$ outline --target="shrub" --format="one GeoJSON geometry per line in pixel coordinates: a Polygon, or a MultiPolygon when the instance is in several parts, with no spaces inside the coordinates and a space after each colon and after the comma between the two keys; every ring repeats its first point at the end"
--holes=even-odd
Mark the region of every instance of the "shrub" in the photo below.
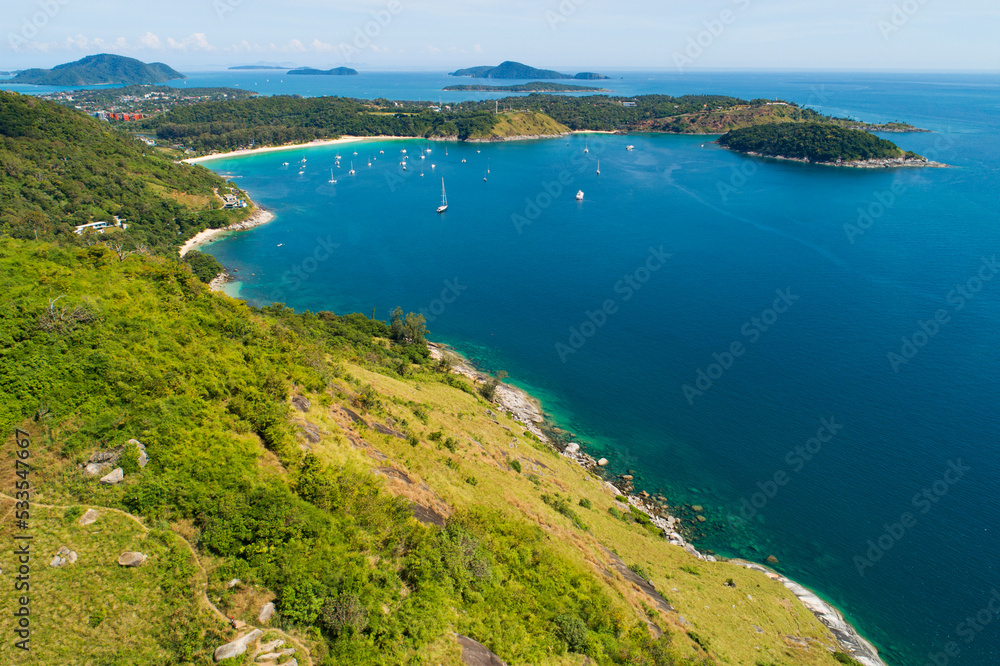
{"type": "Polygon", "coordinates": [[[369,620],[369,612],[362,604],[359,598],[353,594],[343,594],[335,598],[329,598],[324,602],[320,615],[320,624],[335,637],[344,634],[355,634],[363,631],[367,628],[369,620]]]}
{"type": "Polygon", "coordinates": [[[570,652],[580,652],[585,644],[587,628],[583,621],[575,615],[568,614],[564,613],[556,616],[553,620],[556,636],[566,643],[570,652]]]}
{"type": "Polygon", "coordinates": [[[521,463],[517,460],[511,460],[508,465],[517,472],[521,474],[522,468],[521,463]]]}
{"type": "Polygon", "coordinates": [[[580,499],[579,504],[582,508],[588,509],[592,509],[592,504],[590,500],[585,498],[581,498],[583,499],[580,499]]]}

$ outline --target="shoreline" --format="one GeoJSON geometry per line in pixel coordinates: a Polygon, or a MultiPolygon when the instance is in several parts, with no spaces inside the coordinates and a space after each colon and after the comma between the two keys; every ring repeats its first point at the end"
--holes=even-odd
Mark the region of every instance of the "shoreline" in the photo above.
{"type": "Polygon", "coordinates": [[[245,149],[224,153],[216,153],[208,155],[184,159],[180,161],[189,164],[197,164],[214,160],[285,151],[354,143],[367,141],[410,140],[420,139],[427,140],[422,137],[398,136],[386,136],[381,135],[369,137],[346,136],[336,139],[315,140],[307,143],[293,144],[288,144],[280,146],[268,146],[259,148],[245,149]]]}
{"type": "Polygon", "coordinates": [[[223,228],[205,229],[186,241],[178,250],[181,259],[190,251],[198,249],[230,233],[246,230],[268,223],[277,218],[274,214],[259,207],[249,217],[242,221],[223,228]]]}
{"type": "MultiPolygon", "coordinates": [[[[631,476],[623,475],[617,485],[599,473],[606,459],[596,460],[581,449],[578,443],[569,443],[561,450],[557,443],[544,434],[545,426],[555,426],[546,417],[540,401],[522,389],[501,382],[497,387],[494,404],[506,411],[529,431],[551,446],[563,456],[575,462],[589,472],[613,494],[625,496],[629,504],[648,516],[651,522],[660,529],[669,543],[682,548],[692,556],[707,562],[721,562],[756,570],[787,588],[827,628],[842,650],[864,666],[887,666],[879,656],[878,650],[845,619],[841,611],[808,588],[760,564],[740,559],[720,559],[701,552],[685,539],[680,532],[682,521],[666,512],[646,491],[633,492],[631,476]]],[[[427,342],[432,358],[436,360],[448,355],[455,361],[450,371],[469,378],[476,384],[486,381],[491,376],[476,369],[468,359],[442,343],[427,342]]]]}

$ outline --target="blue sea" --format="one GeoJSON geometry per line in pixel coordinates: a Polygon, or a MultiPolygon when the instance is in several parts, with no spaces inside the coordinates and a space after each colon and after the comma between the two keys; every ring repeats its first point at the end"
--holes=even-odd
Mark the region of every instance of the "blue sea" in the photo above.
{"type": "MultiPolygon", "coordinates": [[[[542,399],[552,418],[595,456],[608,457],[613,474],[633,473],[637,488],[666,494],[673,504],[702,504],[708,518],[696,545],[719,554],[757,560],[777,556],[777,569],[836,604],[893,666],[949,663],[971,666],[1000,663],[1000,446],[1000,202],[1000,78],[994,75],[765,72],[621,72],[605,85],[623,93],[707,93],[787,99],[839,117],[909,122],[932,132],[886,135],[901,146],[952,166],[945,169],[848,170],[745,157],[718,148],[705,136],[593,135],[492,145],[399,140],[303,149],[208,162],[277,214],[275,222],[212,244],[208,250],[240,276],[242,297],[256,304],[280,301],[300,310],[372,313],[385,319],[395,306],[426,314],[432,338],[449,343],[490,371],[501,370],[542,399]],[[443,178],[450,209],[437,215],[443,178]]],[[[438,73],[382,74],[295,82],[293,93],[454,100],[439,89],[456,80],[438,73]]],[[[294,84],[274,72],[194,74],[183,86],[238,84],[272,95],[294,84]]]]}

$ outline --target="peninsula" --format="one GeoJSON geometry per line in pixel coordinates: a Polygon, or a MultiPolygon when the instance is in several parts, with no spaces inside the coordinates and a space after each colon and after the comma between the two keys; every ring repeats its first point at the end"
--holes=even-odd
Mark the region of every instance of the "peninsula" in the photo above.
{"type": "Polygon", "coordinates": [[[100,54],[86,57],[77,61],[60,65],[48,70],[44,69],[30,69],[21,71],[9,81],[13,83],[58,86],[73,86],[119,84],[155,84],[187,77],[162,63],[144,63],[133,58],[109,54],[100,54]]]}
{"type": "Polygon", "coordinates": [[[505,86],[496,86],[479,84],[459,85],[454,85],[443,88],[444,91],[469,91],[492,92],[523,92],[534,93],[538,92],[547,93],[580,92],[611,92],[607,89],[584,86],[554,83],[532,82],[531,83],[505,86]]]}
{"type": "Polygon", "coordinates": [[[908,151],[903,151],[894,143],[864,131],[821,123],[786,123],[753,126],[729,131],[715,142],[722,146],[744,154],[805,162],[824,165],[865,168],[945,166],[908,151]]]}
{"type": "Polygon", "coordinates": [[[452,76],[478,78],[517,79],[569,79],[592,80],[608,79],[608,77],[592,72],[582,72],[575,75],[566,74],[551,70],[539,69],[515,61],[506,61],[497,66],[481,66],[457,70],[448,74],[452,76]]]}

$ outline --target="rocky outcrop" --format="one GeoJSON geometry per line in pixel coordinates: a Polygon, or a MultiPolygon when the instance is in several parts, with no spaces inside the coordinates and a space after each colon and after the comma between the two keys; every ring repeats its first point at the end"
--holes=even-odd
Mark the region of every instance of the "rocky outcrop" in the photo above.
{"type": "Polygon", "coordinates": [[[304,413],[308,412],[311,407],[311,403],[305,396],[298,395],[293,397],[291,402],[292,402],[293,407],[304,413]]]}
{"type": "Polygon", "coordinates": [[[259,613],[258,617],[258,621],[262,623],[266,623],[273,617],[275,610],[275,606],[273,602],[268,602],[263,605],[259,613]]]}
{"type": "Polygon", "coordinates": [[[466,666],[507,666],[506,663],[482,644],[468,637],[461,635],[456,635],[457,640],[462,649],[462,663],[466,666]]]}
{"type": "Polygon", "coordinates": [[[217,648],[214,653],[214,660],[217,662],[235,657],[245,653],[248,645],[264,633],[258,629],[254,630],[243,636],[231,642],[217,648]]]}
{"type": "Polygon", "coordinates": [[[96,510],[92,509],[88,509],[86,513],[81,517],[79,521],[79,525],[84,526],[94,523],[98,518],[100,514],[96,510]]]}
{"type": "Polygon", "coordinates": [[[126,551],[120,555],[117,561],[120,566],[132,568],[140,566],[147,558],[147,556],[138,552],[126,551]]]}
{"type": "Polygon", "coordinates": [[[110,485],[116,485],[124,480],[124,471],[119,467],[100,479],[100,483],[110,485]]]}
{"type": "Polygon", "coordinates": [[[145,445],[135,439],[130,439],[127,443],[134,446],[138,449],[138,463],[140,468],[144,468],[148,462],[148,457],[145,445]]]}

